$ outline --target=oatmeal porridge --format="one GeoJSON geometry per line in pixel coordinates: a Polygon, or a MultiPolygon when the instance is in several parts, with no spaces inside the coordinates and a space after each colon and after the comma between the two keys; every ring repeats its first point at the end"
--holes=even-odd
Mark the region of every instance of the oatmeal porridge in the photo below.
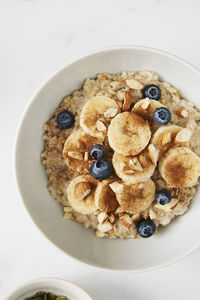
{"type": "Polygon", "coordinates": [[[97,74],[95,78],[85,80],[83,87],[64,98],[56,109],[51,119],[44,124],[44,150],[41,155],[41,160],[46,170],[48,178],[48,188],[53,198],[63,205],[64,219],[71,219],[93,229],[97,237],[124,238],[149,237],[159,230],[159,226],[167,226],[174,217],[185,214],[196,191],[200,174],[200,112],[192,103],[182,97],[179,91],[168,83],[160,80],[155,72],[149,71],[138,72],[123,72],[115,74],[103,73],[97,74]]]}

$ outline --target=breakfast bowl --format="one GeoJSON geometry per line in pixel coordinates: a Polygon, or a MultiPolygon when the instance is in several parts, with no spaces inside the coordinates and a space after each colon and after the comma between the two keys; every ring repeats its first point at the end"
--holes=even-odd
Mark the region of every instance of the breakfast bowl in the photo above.
{"type": "Polygon", "coordinates": [[[46,293],[46,298],[43,299],[55,299],[51,296],[48,296],[50,293],[54,295],[56,300],[56,296],[58,297],[63,296],[62,300],[92,300],[92,299],[86,292],[76,285],[66,280],[57,278],[38,278],[40,279],[35,279],[27,282],[23,284],[18,288],[11,293],[6,299],[7,300],[22,300],[29,299],[29,298],[33,299],[35,298],[31,298],[35,296],[36,299],[40,299],[40,296],[36,297],[37,293],[42,294],[42,293],[46,293]]]}
{"type": "Polygon", "coordinates": [[[47,189],[47,176],[40,160],[40,155],[44,147],[42,139],[43,131],[43,124],[50,119],[59,103],[66,95],[70,95],[75,90],[80,89],[86,78],[94,78],[97,73],[115,73],[130,70],[153,70],[158,74],[160,79],[173,85],[180,91],[184,98],[189,100],[198,107],[200,103],[198,94],[200,77],[200,73],[194,67],[173,55],[156,49],[134,46],[126,46],[107,49],[89,54],[73,62],[60,70],[45,83],[35,95],[26,111],[18,131],[15,156],[17,182],[25,207],[36,225],[52,243],[67,254],[83,263],[109,270],[128,271],[145,271],[160,267],[176,261],[195,250],[200,244],[199,234],[200,226],[200,221],[198,217],[200,213],[199,196],[199,190],[195,195],[189,208],[184,216],[175,218],[167,228],[163,227],[158,233],[147,239],[115,239],[97,238],[92,231],[73,221],[64,219],[61,205],[53,200],[47,189]]]}

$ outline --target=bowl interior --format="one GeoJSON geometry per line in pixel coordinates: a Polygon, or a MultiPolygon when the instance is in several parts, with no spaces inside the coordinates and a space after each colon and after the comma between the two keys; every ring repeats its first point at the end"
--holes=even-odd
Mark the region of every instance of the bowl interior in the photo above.
{"type": "Polygon", "coordinates": [[[92,231],[84,229],[81,225],[69,220],[64,220],[61,206],[52,199],[46,187],[47,179],[44,169],[40,162],[40,154],[43,149],[42,135],[43,131],[43,123],[51,117],[55,109],[64,96],[81,87],[86,77],[92,77],[99,72],[117,72],[125,70],[155,70],[162,79],[169,82],[179,89],[184,97],[199,106],[199,88],[200,74],[193,67],[173,56],[156,50],[135,47],[107,50],[90,55],[77,61],[66,67],[59,72],[43,86],[34,98],[26,113],[22,122],[18,136],[16,150],[16,169],[17,179],[21,194],[26,207],[34,221],[43,233],[57,246],[68,254],[79,260],[92,265],[115,270],[145,270],[163,265],[172,262],[190,252],[199,245],[200,216],[199,194],[196,195],[188,212],[182,217],[177,217],[168,227],[149,239],[117,240],[102,239],[96,238],[92,231]]]}
{"type": "Polygon", "coordinates": [[[36,279],[28,282],[24,284],[11,294],[6,300],[23,300],[34,295],[36,293],[40,291],[50,292],[53,293],[58,296],[65,296],[69,298],[71,300],[92,300],[92,298],[83,290],[77,286],[72,283],[62,279],[54,278],[42,278],[40,279],[36,279]]]}

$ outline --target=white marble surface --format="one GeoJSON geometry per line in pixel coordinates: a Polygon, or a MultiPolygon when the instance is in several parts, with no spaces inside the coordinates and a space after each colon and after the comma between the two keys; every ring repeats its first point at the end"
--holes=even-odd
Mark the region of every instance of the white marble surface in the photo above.
{"type": "Polygon", "coordinates": [[[0,0],[0,121],[1,152],[0,159],[1,205],[0,214],[0,300],[4,299],[10,289],[25,281],[36,277],[49,276],[63,277],[76,283],[85,289],[97,300],[133,300],[165,300],[178,298],[182,300],[193,299],[199,299],[200,291],[200,249],[184,259],[164,269],[143,273],[123,273],[107,272],[82,265],[61,253],[45,239],[32,222],[27,214],[17,191],[13,169],[14,145],[16,130],[23,112],[32,94],[47,78],[64,64],[90,50],[110,45],[127,44],[134,44],[151,46],[169,51],[185,59],[200,69],[200,21],[199,16],[200,2],[195,0],[102,0],[0,0]]]}

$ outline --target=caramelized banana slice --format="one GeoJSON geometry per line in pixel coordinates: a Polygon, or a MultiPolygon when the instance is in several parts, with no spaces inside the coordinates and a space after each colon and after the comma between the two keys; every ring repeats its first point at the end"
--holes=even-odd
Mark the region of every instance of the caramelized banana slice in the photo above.
{"type": "Polygon", "coordinates": [[[96,144],[101,144],[100,140],[87,134],[81,129],[79,129],[70,135],[67,139],[64,145],[63,152],[63,156],[65,159],[68,166],[75,171],[85,174],[89,173],[89,168],[93,161],[90,157],[89,154],[91,147],[95,145],[96,144]]]}
{"type": "Polygon", "coordinates": [[[173,187],[180,188],[193,186],[197,184],[198,177],[200,176],[200,158],[192,151],[186,147],[173,147],[166,152],[161,159],[159,163],[159,170],[161,175],[166,182],[173,187]]]}
{"type": "Polygon", "coordinates": [[[155,186],[154,182],[150,179],[149,180],[145,182],[140,184],[130,185],[124,185],[123,192],[123,193],[116,194],[117,199],[122,209],[126,212],[132,214],[139,214],[148,208],[154,200],[155,198],[155,186]]]}
{"type": "Polygon", "coordinates": [[[95,193],[95,202],[96,206],[100,211],[104,212],[108,212],[115,211],[119,205],[115,194],[113,190],[110,186],[116,179],[106,179],[99,183],[95,193]]]}
{"type": "Polygon", "coordinates": [[[146,98],[137,102],[134,106],[132,110],[132,111],[140,116],[145,120],[148,120],[151,124],[153,121],[153,114],[157,108],[163,107],[167,107],[158,101],[147,98],[146,98]]]}
{"type": "Polygon", "coordinates": [[[95,212],[96,211],[96,207],[94,199],[95,193],[95,191],[97,187],[99,182],[90,175],[86,175],[82,175],[77,177],[71,181],[66,191],[69,202],[74,210],[82,214],[90,214],[95,212]]]}
{"type": "Polygon", "coordinates": [[[109,97],[105,96],[96,96],[88,101],[84,106],[81,113],[80,118],[80,125],[85,132],[90,135],[98,138],[102,140],[104,140],[107,134],[107,128],[111,121],[113,117],[115,117],[120,111],[120,109],[116,101],[109,97]]]}
{"type": "Polygon", "coordinates": [[[154,133],[152,137],[151,142],[155,147],[159,149],[161,154],[165,152],[176,144],[178,145],[185,146],[189,146],[191,137],[191,130],[187,128],[183,128],[179,126],[175,125],[167,125],[165,126],[159,127],[154,133]]]}
{"type": "Polygon", "coordinates": [[[111,122],[108,129],[108,139],[109,143],[113,150],[119,154],[126,156],[132,155],[136,155],[142,151],[147,145],[149,141],[151,136],[151,132],[148,123],[141,118],[141,117],[134,113],[128,112],[123,112],[125,113],[118,114],[111,122]]]}
{"type": "MultiPolygon", "coordinates": [[[[153,174],[156,164],[153,160],[154,156],[152,154],[152,160],[151,160],[148,149],[146,149],[141,153],[137,156],[124,156],[117,153],[116,152],[114,153],[112,162],[116,173],[123,181],[128,182],[134,184],[147,181],[153,174]]],[[[155,154],[158,158],[158,154],[155,153],[155,154]]]]}

